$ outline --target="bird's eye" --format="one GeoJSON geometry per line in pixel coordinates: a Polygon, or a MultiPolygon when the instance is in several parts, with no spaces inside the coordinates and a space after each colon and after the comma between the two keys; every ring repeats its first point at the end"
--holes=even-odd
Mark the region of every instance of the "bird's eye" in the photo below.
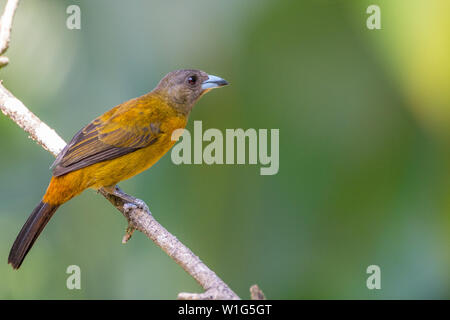
{"type": "Polygon", "coordinates": [[[187,78],[189,84],[191,85],[195,85],[197,81],[197,76],[193,75],[194,76],[189,76],[188,79],[187,78]]]}

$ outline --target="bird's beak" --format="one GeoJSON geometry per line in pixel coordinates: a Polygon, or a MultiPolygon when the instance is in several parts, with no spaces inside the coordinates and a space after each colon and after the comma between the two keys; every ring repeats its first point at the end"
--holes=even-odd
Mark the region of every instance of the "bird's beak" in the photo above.
{"type": "Polygon", "coordinates": [[[203,82],[201,88],[204,90],[206,90],[224,86],[229,84],[228,83],[226,80],[225,80],[219,77],[212,75],[208,75],[208,79],[203,82]]]}

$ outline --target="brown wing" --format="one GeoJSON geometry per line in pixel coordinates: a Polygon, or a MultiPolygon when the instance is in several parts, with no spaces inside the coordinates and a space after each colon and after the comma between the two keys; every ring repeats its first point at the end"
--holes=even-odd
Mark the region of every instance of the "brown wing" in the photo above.
{"type": "Polygon", "coordinates": [[[124,126],[112,119],[105,121],[100,117],[89,124],[77,133],[66,147],[61,152],[56,159],[52,166],[53,170],[53,176],[60,176],[96,163],[109,160],[114,159],[150,145],[156,141],[159,135],[159,124],[151,123],[147,126],[124,126]]]}

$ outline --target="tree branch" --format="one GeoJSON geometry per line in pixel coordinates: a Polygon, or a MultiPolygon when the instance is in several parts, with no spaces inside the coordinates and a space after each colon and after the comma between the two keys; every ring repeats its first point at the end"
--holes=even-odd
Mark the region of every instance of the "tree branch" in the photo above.
{"type": "MultiPolygon", "coordinates": [[[[205,292],[200,294],[179,293],[178,299],[240,299],[211,269],[210,269],[187,247],[155,220],[145,204],[141,207],[137,207],[133,204],[125,202],[120,198],[101,189],[98,191],[115,206],[126,217],[129,226],[123,240],[125,243],[130,237],[135,228],[142,232],[164,251],[202,286],[205,292]]],[[[22,128],[34,140],[56,157],[66,144],[62,138],[52,129],[44,123],[36,116],[0,82],[0,110],[22,128]]],[[[0,20],[0,55],[4,53],[9,45],[11,26],[14,14],[18,4],[18,0],[9,0],[6,5],[4,13],[0,20]]],[[[0,67],[8,63],[7,57],[0,57],[0,67]]]]}
{"type": "Polygon", "coordinates": [[[19,2],[19,0],[9,0],[6,4],[4,12],[0,19],[0,68],[8,64],[10,60],[6,57],[1,56],[8,49],[13,18],[19,2]]]}

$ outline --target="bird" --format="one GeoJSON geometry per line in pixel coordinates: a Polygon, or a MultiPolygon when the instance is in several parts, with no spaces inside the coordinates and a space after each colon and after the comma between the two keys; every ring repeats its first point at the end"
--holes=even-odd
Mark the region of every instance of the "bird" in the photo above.
{"type": "Polygon", "coordinates": [[[89,188],[96,190],[101,189],[141,208],[145,204],[141,201],[125,194],[116,186],[119,182],[130,178],[148,169],[158,161],[176,142],[171,137],[175,130],[185,128],[191,110],[200,97],[210,90],[228,85],[226,80],[199,70],[183,69],[173,71],[164,76],[155,88],[148,93],[120,104],[95,119],[80,130],[57,156],[52,166],[52,176],[46,192],[23,226],[13,244],[7,261],[15,269],[19,269],[25,257],[49,221],[60,206],[89,188]]]}

